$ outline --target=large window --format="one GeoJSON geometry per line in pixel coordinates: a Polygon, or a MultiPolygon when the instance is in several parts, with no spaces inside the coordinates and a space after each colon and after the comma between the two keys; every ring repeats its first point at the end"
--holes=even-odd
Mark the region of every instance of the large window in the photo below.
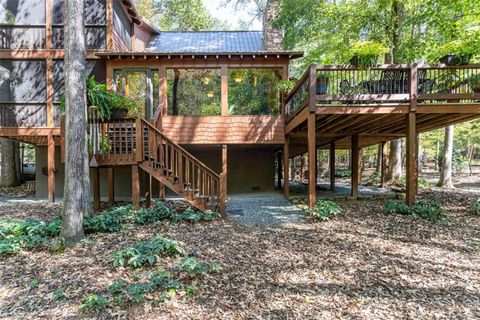
{"type": "Polygon", "coordinates": [[[34,126],[46,126],[46,75],[45,62],[37,60],[6,60],[0,60],[0,126],[11,126],[15,127],[34,126]]]}
{"type": "Polygon", "coordinates": [[[277,68],[228,68],[228,96],[229,114],[234,115],[273,115],[280,114],[281,108],[280,90],[278,84],[281,79],[282,70],[277,68]]]}
{"type": "Polygon", "coordinates": [[[114,83],[116,92],[120,93],[134,100],[139,105],[142,107],[144,115],[148,118],[152,118],[159,104],[159,74],[158,70],[152,69],[122,69],[120,70],[114,70],[114,83]]]}
{"type": "MultiPolygon", "coordinates": [[[[88,49],[102,49],[106,48],[106,0],[85,0],[85,33],[86,45],[88,49]]],[[[64,0],[53,0],[52,9],[52,48],[63,48],[64,44],[63,18],[64,4],[64,0]]]]}
{"type": "Polygon", "coordinates": [[[167,81],[168,87],[167,91],[168,101],[168,115],[221,115],[221,110],[220,105],[221,101],[220,86],[220,69],[167,69],[167,81]]]}
{"type": "Polygon", "coordinates": [[[45,0],[0,0],[0,49],[40,49],[45,48],[45,0]]]}

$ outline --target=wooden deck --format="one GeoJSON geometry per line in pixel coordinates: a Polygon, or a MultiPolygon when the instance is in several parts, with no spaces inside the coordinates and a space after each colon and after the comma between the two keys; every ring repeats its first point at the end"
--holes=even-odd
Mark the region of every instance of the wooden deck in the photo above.
{"type": "MultiPolygon", "coordinates": [[[[415,196],[417,171],[416,164],[417,135],[423,132],[474,119],[480,118],[480,90],[470,80],[480,75],[480,65],[454,66],[412,64],[414,65],[384,65],[366,69],[360,69],[349,66],[310,66],[286,98],[285,111],[286,116],[285,133],[284,162],[288,162],[290,158],[305,153],[309,154],[309,171],[310,177],[309,202],[312,207],[316,201],[315,194],[315,152],[317,148],[351,149],[353,160],[352,185],[352,198],[358,196],[358,162],[359,150],[364,147],[404,137],[407,143],[407,203],[412,204],[415,196]]],[[[285,181],[288,181],[288,170],[285,170],[285,181]]],[[[284,193],[288,197],[288,182],[284,193]]]]}

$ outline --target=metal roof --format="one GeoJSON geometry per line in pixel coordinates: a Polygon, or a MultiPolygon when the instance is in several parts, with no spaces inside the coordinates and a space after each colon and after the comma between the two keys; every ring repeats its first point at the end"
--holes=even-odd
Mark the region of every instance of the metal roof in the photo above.
{"type": "Polygon", "coordinates": [[[243,53],[257,53],[267,52],[265,48],[262,31],[193,31],[191,32],[162,32],[151,39],[146,49],[147,52],[164,53],[243,53]]]}

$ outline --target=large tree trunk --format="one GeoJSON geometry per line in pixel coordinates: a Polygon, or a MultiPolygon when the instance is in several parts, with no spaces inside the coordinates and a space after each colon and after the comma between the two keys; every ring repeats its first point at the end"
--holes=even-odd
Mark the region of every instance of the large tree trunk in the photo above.
{"type": "Polygon", "coordinates": [[[450,125],[445,128],[444,152],[441,170],[440,173],[440,179],[438,183],[438,187],[454,188],[452,180],[452,168],[453,148],[454,126],[450,125]]]}
{"type": "Polygon", "coordinates": [[[21,172],[19,152],[19,143],[15,141],[7,139],[1,138],[0,141],[1,154],[0,163],[0,187],[7,187],[18,186],[21,182],[21,172]]]}
{"type": "Polygon", "coordinates": [[[172,99],[172,115],[178,115],[178,87],[180,75],[180,71],[178,69],[174,69],[174,79],[172,87],[173,94],[172,99]]]}
{"type": "Polygon", "coordinates": [[[397,180],[401,178],[402,172],[402,168],[401,145],[401,141],[402,140],[398,139],[390,142],[389,167],[388,165],[387,181],[388,180],[397,180]]]}
{"type": "Polygon", "coordinates": [[[65,39],[65,79],[66,101],[65,126],[65,178],[63,224],[62,235],[65,240],[65,246],[72,247],[84,238],[83,223],[83,217],[91,211],[92,204],[90,187],[87,138],[86,88],[85,83],[85,64],[84,13],[84,0],[65,1],[64,21],[65,39]]]}

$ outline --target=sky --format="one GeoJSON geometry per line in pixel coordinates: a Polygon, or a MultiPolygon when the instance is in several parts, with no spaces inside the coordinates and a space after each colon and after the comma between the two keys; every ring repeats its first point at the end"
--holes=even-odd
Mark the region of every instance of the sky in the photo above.
{"type": "MultiPolygon", "coordinates": [[[[248,14],[250,8],[246,8],[242,10],[235,10],[233,5],[229,4],[225,6],[225,0],[203,0],[205,6],[211,14],[213,16],[223,21],[225,21],[232,26],[233,30],[234,29],[238,28],[242,20],[248,22],[252,21],[252,17],[248,14]]],[[[251,30],[262,30],[262,24],[260,20],[255,20],[249,28],[251,30]]]]}

